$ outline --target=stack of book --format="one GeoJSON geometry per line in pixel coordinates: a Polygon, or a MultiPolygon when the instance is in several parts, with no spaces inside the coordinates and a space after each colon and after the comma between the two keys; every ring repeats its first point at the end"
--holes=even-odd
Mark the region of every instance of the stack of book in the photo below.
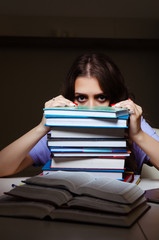
{"type": "Polygon", "coordinates": [[[71,221],[78,222],[109,225],[124,227],[129,227],[138,220],[138,218],[144,214],[149,208],[149,207],[144,196],[144,191],[135,184],[128,183],[109,178],[103,177],[95,178],[92,174],[85,172],[78,172],[56,171],[51,174],[32,177],[25,180],[23,185],[16,186],[0,198],[0,216],[17,217],[30,218],[71,221]]]}
{"type": "Polygon", "coordinates": [[[123,108],[103,107],[96,107],[90,108],[88,107],[78,106],[73,108],[67,107],[61,107],[49,109],[44,109],[44,114],[46,118],[46,125],[51,127],[51,130],[48,136],[47,144],[51,152],[52,158],[43,168],[45,174],[51,171],[63,170],[64,171],[83,171],[92,172],[96,176],[106,176],[117,179],[122,180],[124,179],[125,163],[126,158],[130,156],[130,152],[127,148],[126,132],[128,128],[129,111],[123,108]]]}

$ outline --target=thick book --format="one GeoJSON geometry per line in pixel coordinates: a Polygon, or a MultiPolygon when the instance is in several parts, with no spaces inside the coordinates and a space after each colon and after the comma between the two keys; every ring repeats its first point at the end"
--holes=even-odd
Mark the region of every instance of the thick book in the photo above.
{"type": "Polygon", "coordinates": [[[123,116],[128,116],[129,114],[129,110],[126,108],[120,108],[101,106],[92,107],[86,106],[77,106],[73,107],[63,107],[47,108],[43,108],[45,117],[79,117],[83,118],[87,117],[106,118],[115,118],[123,116]]]}
{"type": "Polygon", "coordinates": [[[48,143],[48,147],[83,147],[126,147],[127,145],[126,139],[100,139],[96,138],[88,139],[82,138],[78,139],[74,138],[48,138],[47,145],[48,143]]]}
{"type": "MultiPolygon", "coordinates": [[[[93,175],[94,178],[99,177],[105,177],[115,179],[122,181],[124,180],[124,176],[125,172],[124,170],[118,170],[116,171],[112,169],[113,170],[108,169],[110,170],[92,169],[66,169],[66,168],[61,171],[78,172],[87,172],[92,175],[93,175]]],[[[51,168],[51,164],[52,160],[50,160],[43,166],[42,171],[42,175],[47,175],[52,174],[53,171],[58,171],[60,170],[52,167],[51,168]]]]}
{"type": "Polygon", "coordinates": [[[71,192],[72,193],[79,195],[83,195],[100,198],[100,199],[112,201],[121,203],[130,204],[134,203],[134,202],[144,194],[144,191],[135,184],[131,184],[126,182],[123,182],[116,180],[104,177],[95,177],[87,172],[76,172],[56,171],[58,172],[54,172],[51,174],[32,177],[24,181],[25,183],[35,185],[48,187],[59,188],[67,190],[71,192]]]}
{"type": "Polygon", "coordinates": [[[68,157],[62,158],[64,157],[53,157],[51,161],[51,168],[72,168],[79,169],[77,168],[90,169],[98,169],[112,170],[119,170],[119,169],[123,170],[125,166],[125,158],[99,158],[101,157],[94,158],[74,157],[72,158],[68,157]]]}
{"type": "Polygon", "coordinates": [[[46,118],[46,126],[57,127],[57,126],[68,127],[88,127],[112,128],[127,128],[128,126],[128,119],[110,118],[73,118],[61,118],[58,117],[54,118],[46,118]]]}
{"type": "Polygon", "coordinates": [[[58,138],[93,138],[91,137],[100,138],[121,138],[125,137],[126,130],[124,129],[126,128],[99,128],[81,127],[52,127],[51,131],[50,132],[51,137],[58,138]]]}
{"type": "MultiPolygon", "coordinates": [[[[64,169],[61,171],[77,172],[86,172],[93,175],[93,177],[105,177],[118,180],[123,181],[124,179],[124,172],[114,171],[107,171],[95,170],[91,171],[90,169],[90,171],[86,169],[64,169]]],[[[57,169],[46,167],[44,167],[43,170],[42,175],[47,175],[52,174],[53,171],[60,171],[57,169]]]]}
{"type": "MultiPolygon", "coordinates": [[[[51,200],[51,203],[43,201],[39,195],[34,194],[35,200],[31,200],[33,196],[29,196],[29,191],[24,192],[28,194],[24,198],[5,196],[1,197],[0,202],[0,216],[15,217],[30,218],[52,220],[69,221],[96,224],[108,225],[124,227],[129,227],[133,225],[149,208],[144,198],[139,199],[137,202],[131,205],[127,205],[114,203],[84,196],[85,197],[75,197],[63,206],[57,207],[54,204],[54,200],[51,200]]],[[[41,193],[45,192],[45,188],[43,192],[41,189],[41,193]]]]}
{"type": "Polygon", "coordinates": [[[5,192],[6,195],[23,199],[31,200],[35,201],[39,201],[52,204],[56,207],[64,206],[65,208],[68,207],[75,207],[95,210],[107,212],[116,213],[124,215],[129,213],[134,209],[140,205],[146,202],[146,198],[144,196],[138,199],[135,203],[129,204],[122,204],[101,199],[88,196],[75,196],[69,192],[63,189],[62,189],[47,187],[38,186],[34,185],[25,184],[20,186],[16,186],[11,190],[9,192],[5,192]]]}

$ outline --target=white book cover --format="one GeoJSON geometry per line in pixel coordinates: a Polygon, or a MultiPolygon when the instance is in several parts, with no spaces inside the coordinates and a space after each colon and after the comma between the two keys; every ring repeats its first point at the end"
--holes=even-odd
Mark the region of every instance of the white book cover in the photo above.
{"type": "Polygon", "coordinates": [[[67,158],[57,157],[53,157],[51,163],[51,168],[57,167],[60,168],[83,168],[88,169],[86,168],[93,169],[124,169],[125,163],[125,159],[119,158],[92,158],[76,157],[72,158],[66,157],[67,158]]]}
{"type": "Polygon", "coordinates": [[[126,119],[119,119],[107,118],[109,119],[103,118],[61,118],[57,117],[55,118],[46,118],[46,126],[60,126],[67,127],[95,127],[110,128],[108,127],[115,128],[127,128],[128,120],[126,119]]]}
{"type": "Polygon", "coordinates": [[[48,139],[48,146],[51,147],[51,146],[54,147],[88,147],[125,147],[127,146],[126,141],[125,139],[106,139],[87,139],[88,140],[82,139],[63,139],[57,139],[51,138],[53,139],[48,139]]]}

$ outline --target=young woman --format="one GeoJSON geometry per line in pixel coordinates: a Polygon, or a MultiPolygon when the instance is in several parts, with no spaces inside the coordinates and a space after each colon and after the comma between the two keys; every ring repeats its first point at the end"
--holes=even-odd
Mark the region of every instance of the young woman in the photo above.
{"type": "MultiPolygon", "coordinates": [[[[120,107],[126,107],[131,110],[129,133],[129,141],[132,148],[132,153],[133,159],[131,159],[131,163],[137,164],[137,169],[140,173],[143,163],[151,164],[155,166],[159,169],[159,161],[156,155],[151,150],[150,141],[153,144],[159,144],[159,138],[154,131],[142,117],[142,108],[129,99],[129,94],[124,81],[123,77],[118,68],[113,62],[113,61],[103,54],[83,54],[75,60],[64,82],[62,93],[63,94],[54,98],[45,103],[45,108],[49,108],[57,106],[74,106],[74,104],[92,106],[110,106],[111,104],[115,104],[120,107]]],[[[33,164],[36,165],[44,165],[50,158],[50,152],[46,144],[47,136],[46,136],[50,129],[49,127],[45,126],[45,118],[43,117],[39,125],[5,148],[0,153],[0,176],[10,175],[16,173],[33,164]]]]}

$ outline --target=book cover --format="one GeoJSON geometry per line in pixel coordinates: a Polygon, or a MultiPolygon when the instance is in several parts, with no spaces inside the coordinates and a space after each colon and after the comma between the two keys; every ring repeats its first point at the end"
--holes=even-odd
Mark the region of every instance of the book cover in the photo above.
{"type": "Polygon", "coordinates": [[[84,147],[82,146],[87,147],[125,147],[127,146],[126,139],[100,139],[96,138],[88,139],[81,138],[83,139],[69,138],[48,138],[47,143],[49,148],[50,147],[84,147]]]}
{"type": "Polygon", "coordinates": [[[101,157],[94,158],[74,157],[72,158],[68,157],[62,158],[64,157],[53,157],[51,161],[51,168],[74,168],[95,169],[105,169],[114,171],[112,170],[123,170],[125,165],[125,158],[99,158],[101,157]]]}
{"type": "Polygon", "coordinates": [[[65,117],[67,118],[61,118],[57,117],[55,118],[46,118],[46,126],[50,126],[55,127],[53,126],[72,127],[91,127],[111,128],[127,128],[128,126],[128,119],[104,118],[71,118],[65,117]]]}
{"type": "Polygon", "coordinates": [[[45,117],[84,117],[89,117],[108,118],[116,118],[122,116],[128,118],[129,114],[129,112],[127,108],[120,108],[101,106],[96,106],[92,107],[86,106],[77,106],[73,107],[63,107],[47,108],[43,108],[45,117]]]}
{"type": "Polygon", "coordinates": [[[126,131],[126,129],[124,128],[102,128],[78,127],[52,127],[51,131],[50,132],[51,137],[58,138],[68,138],[66,137],[75,138],[90,138],[94,137],[99,138],[121,138],[125,137],[126,131]]]}

